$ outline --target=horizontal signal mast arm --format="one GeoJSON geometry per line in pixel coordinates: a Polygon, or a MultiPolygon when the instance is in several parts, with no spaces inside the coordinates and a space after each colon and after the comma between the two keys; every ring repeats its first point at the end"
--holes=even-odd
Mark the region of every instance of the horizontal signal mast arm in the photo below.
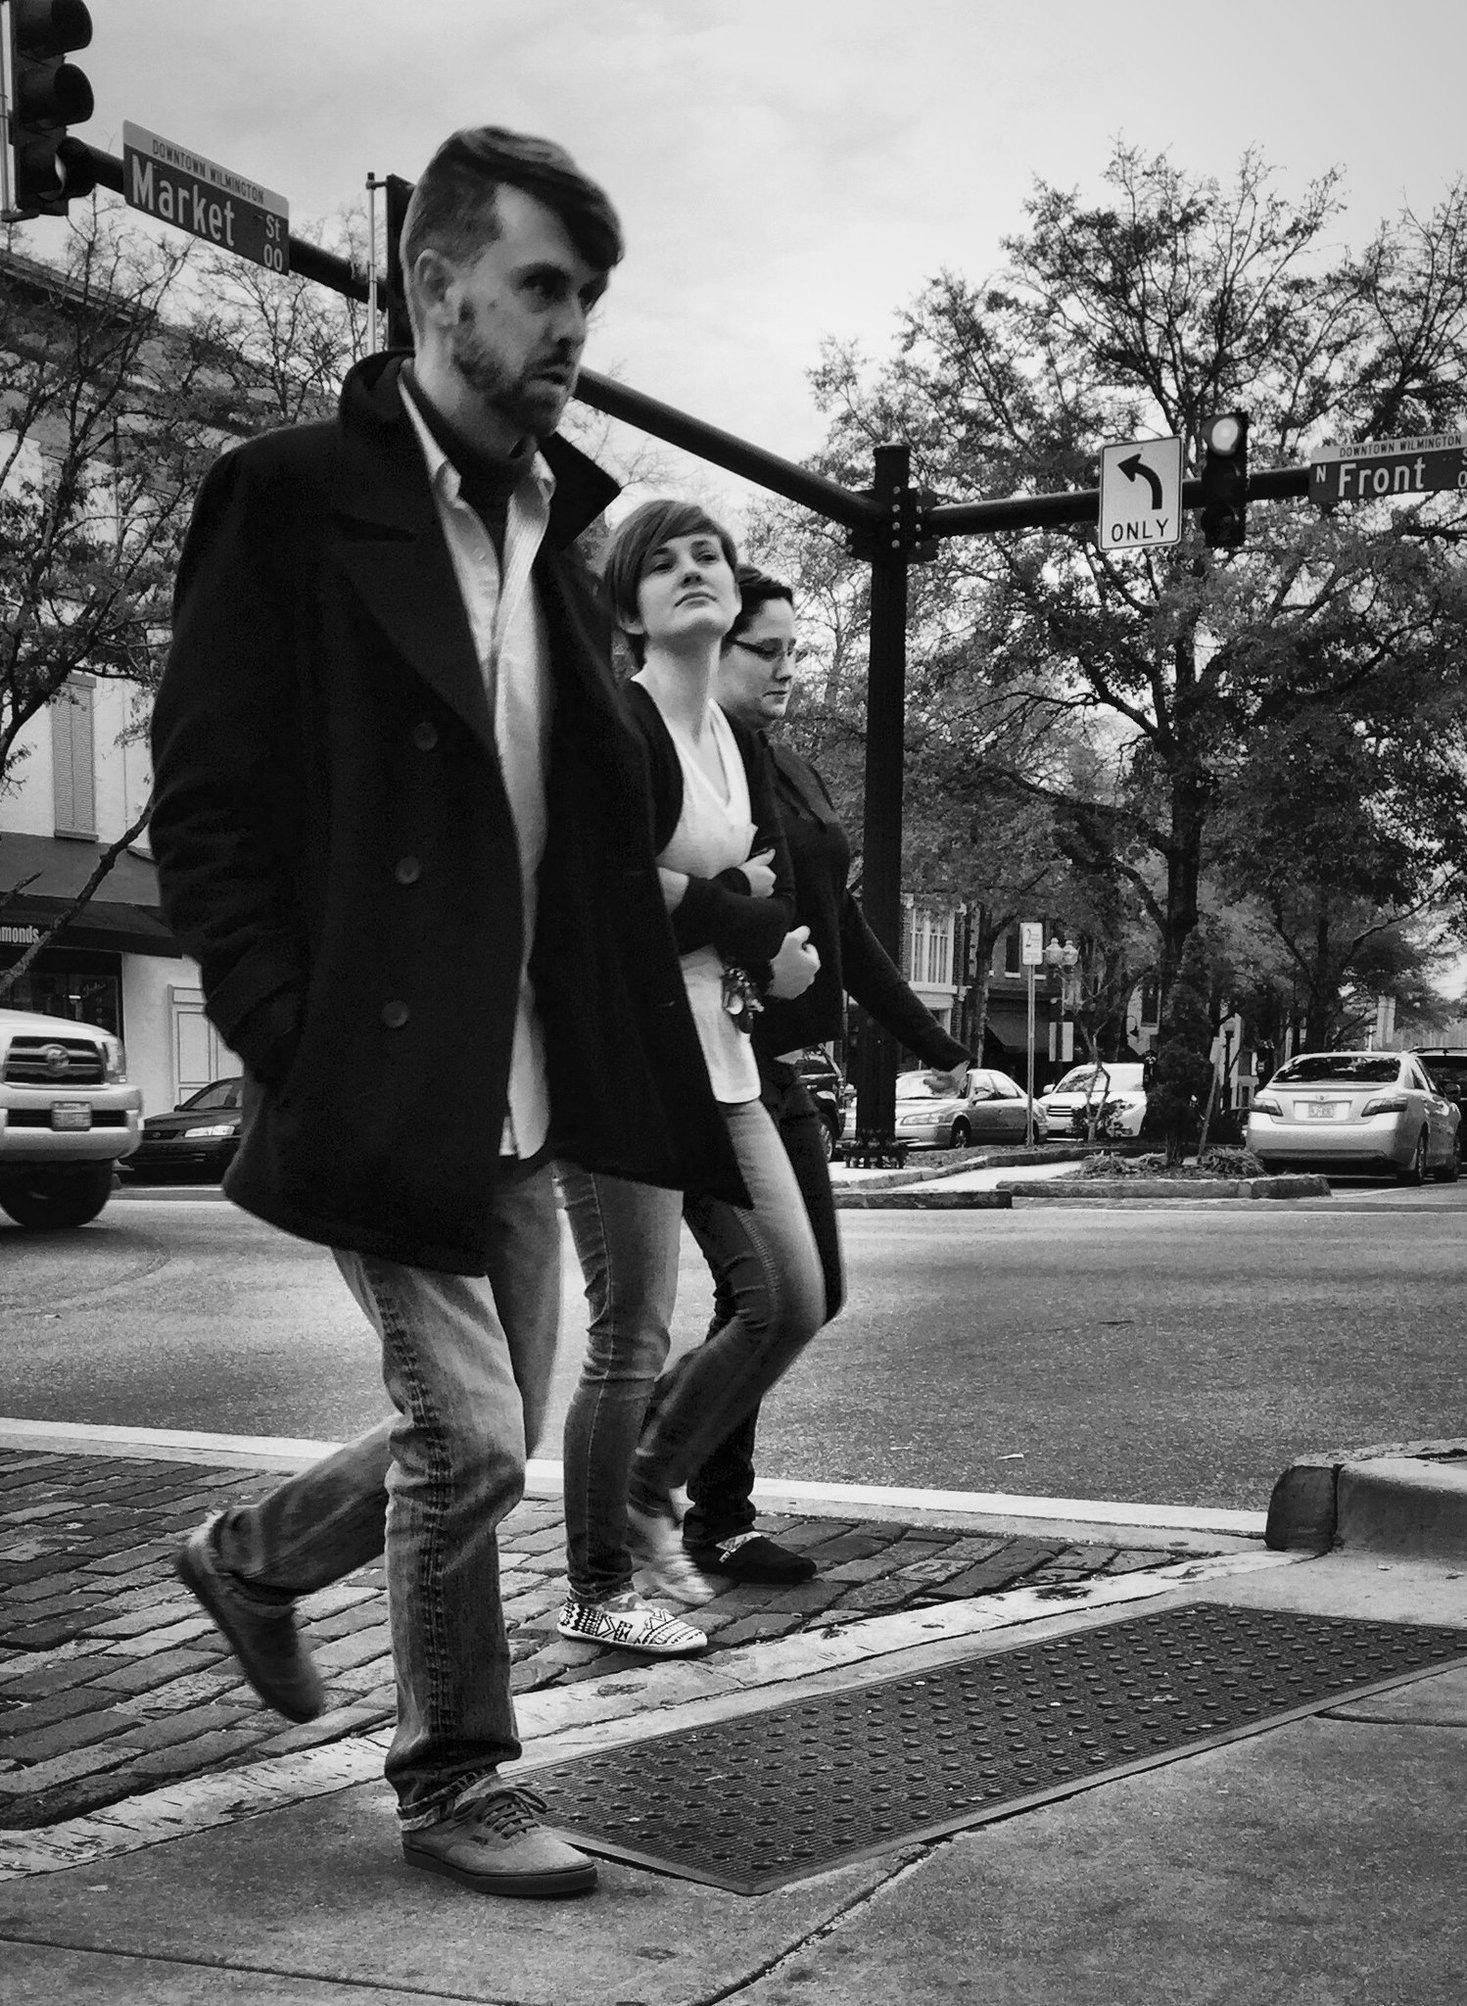
{"type": "MultiPolygon", "coordinates": [[[[1099,509],[1099,489],[1081,489],[1033,496],[1018,496],[988,501],[938,505],[927,512],[925,519],[934,534],[941,536],[1094,523],[1099,509]]],[[[1253,500],[1308,499],[1309,473],[1308,467],[1251,470],[1248,479],[1248,496],[1253,500]]],[[[1183,483],[1182,504],[1185,509],[1201,508],[1204,499],[1201,481],[1191,479],[1183,483]]]]}

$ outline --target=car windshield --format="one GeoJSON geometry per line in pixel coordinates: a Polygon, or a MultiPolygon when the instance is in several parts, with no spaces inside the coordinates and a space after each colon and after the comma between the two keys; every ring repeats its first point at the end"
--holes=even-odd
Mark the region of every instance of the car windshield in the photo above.
{"type": "Polygon", "coordinates": [[[1426,1055],[1418,1055],[1420,1062],[1430,1077],[1444,1089],[1453,1092],[1459,1092],[1467,1082],[1467,1058],[1459,1057],[1445,1058],[1426,1055]]]}
{"type": "Polygon", "coordinates": [[[1140,1086],[1141,1067],[1134,1064],[1117,1064],[1107,1067],[1096,1068],[1087,1066],[1073,1070],[1058,1081],[1052,1092],[1083,1093],[1093,1084],[1101,1090],[1140,1086]]]}
{"type": "Polygon", "coordinates": [[[1376,1084],[1395,1083],[1399,1074],[1401,1060],[1394,1054],[1321,1053],[1303,1055],[1289,1062],[1276,1073],[1270,1083],[1284,1086],[1311,1083],[1376,1084]]]}
{"type": "Polygon", "coordinates": [[[238,1107],[240,1084],[238,1080],[227,1080],[212,1083],[180,1105],[190,1111],[232,1110],[238,1107]]]}
{"type": "Polygon", "coordinates": [[[896,1081],[896,1098],[900,1100],[915,1100],[941,1097],[929,1083],[929,1075],[920,1071],[899,1075],[896,1081]]]}

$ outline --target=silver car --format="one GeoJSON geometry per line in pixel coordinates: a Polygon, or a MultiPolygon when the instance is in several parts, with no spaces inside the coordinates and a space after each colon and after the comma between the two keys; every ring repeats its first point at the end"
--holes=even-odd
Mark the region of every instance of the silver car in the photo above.
{"type": "MultiPolygon", "coordinates": [[[[953,1093],[945,1083],[946,1075],[913,1071],[899,1075],[896,1082],[895,1132],[897,1140],[917,1146],[961,1147],[971,1142],[1023,1143],[1026,1137],[1029,1102],[1022,1089],[1008,1075],[988,1069],[970,1068],[962,1089],[953,1093]]],[[[1035,1141],[1044,1141],[1047,1123],[1036,1102],[1033,1111],[1035,1141]]]]}
{"type": "Polygon", "coordinates": [[[1460,1110],[1436,1090],[1420,1065],[1409,1053],[1378,1051],[1330,1051],[1297,1055],[1278,1070],[1251,1102],[1247,1125],[1247,1145],[1268,1168],[1299,1167],[1368,1173],[1392,1170],[1401,1182],[1419,1185],[1429,1175],[1455,1182],[1460,1172],[1460,1110]]]}

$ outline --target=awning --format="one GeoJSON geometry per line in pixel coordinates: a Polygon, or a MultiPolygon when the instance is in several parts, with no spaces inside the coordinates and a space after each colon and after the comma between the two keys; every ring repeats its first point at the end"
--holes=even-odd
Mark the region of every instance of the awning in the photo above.
{"type": "MultiPolygon", "coordinates": [[[[98,866],[105,844],[0,831],[0,900],[17,884],[26,888],[0,907],[0,962],[13,960],[30,942],[31,929],[45,930],[64,912],[98,866]]],[[[181,959],[181,950],[159,911],[156,869],[150,860],[125,851],[116,858],[95,895],[46,945],[107,950],[181,959]]]]}

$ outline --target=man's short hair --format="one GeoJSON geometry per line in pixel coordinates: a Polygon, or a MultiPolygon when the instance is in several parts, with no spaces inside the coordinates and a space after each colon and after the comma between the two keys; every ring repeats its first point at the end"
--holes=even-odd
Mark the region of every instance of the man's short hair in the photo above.
{"type": "Polygon", "coordinates": [[[609,544],[602,582],[613,620],[622,631],[638,666],[645,660],[645,637],[627,624],[638,619],[638,590],[651,554],[662,545],[682,536],[714,535],[731,569],[737,573],[739,564],[737,549],[729,532],[700,506],[682,500],[664,499],[642,503],[618,525],[609,544]]]}
{"type": "Polygon", "coordinates": [[[739,614],[722,644],[725,652],[747,631],[764,606],[772,602],[783,601],[794,607],[794,593],[788,583],[746,562],[738,567],[737,578],[741,601],[739,614]]]}
{"type": "Polygon", "coordinates": [[[459,130],[440,146],[417,182],[407,208],[399,244],[405,294],[415,330],[419,322],[411,273],[422,250],[432,248],[455,260],[470,259],[500,234],[494,198],[502,185],[515,186],[544,204],[561,219],[579,255],[600,273],[611,270],[623,257],[624,245],[620,219],[604,191],[581,172],[569,154],[554,142],[486,125],[459,130]]]}

